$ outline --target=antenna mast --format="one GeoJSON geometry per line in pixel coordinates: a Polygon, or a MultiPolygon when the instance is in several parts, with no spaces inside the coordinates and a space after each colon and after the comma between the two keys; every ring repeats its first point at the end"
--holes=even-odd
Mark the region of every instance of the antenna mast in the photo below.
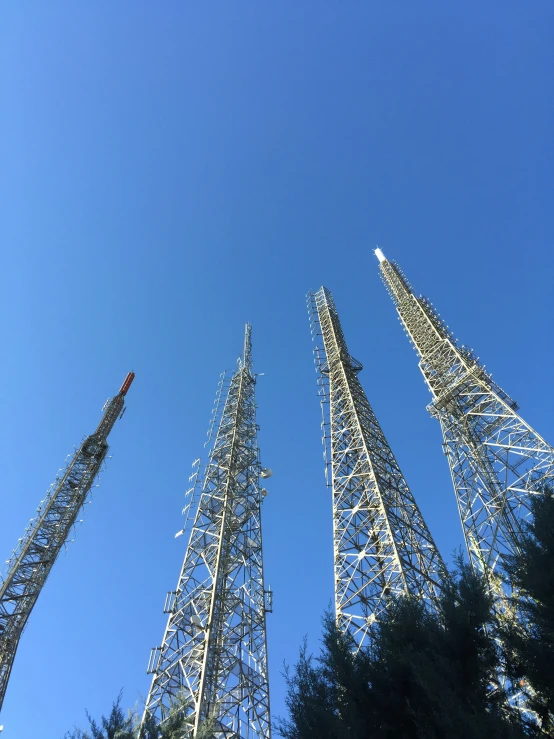
{"type": "Polygon", "coordinates": [[[518,551],[522,533],[522,521],[530,514],[529,498],[554,482],[554,449],[517,414],[518,406],[493,380],[470,349],[459,345],[444,322],[426,297],[416,297],[410,284],[397,264],[387,260],[381,250],[377,250],[381,276],[420,360],[418,364],[433,397],[427,409],[440,422],[444,440],[443,448],[448,459],[465,539],[471,562],[476,569],[492,574],[498,566],[502,572],[502,557],[518,551]]]}
{"type": "Polygon", "coordinates": [[[349,354],[332,294],[323,286],[315,293],[308,293],[308,308],[311,316],[316,368],[323,415],[323,441],[325,450],[327,483],[332,486],[336,616],[338,627],[349,631],[359,646],[367,645],[372,624],[386,608],[389,598],[408,593],[432,605],[439,594],[442,580],[447,575],[441,557],[358,379],[362,365],[349,354]]]}
{"type": "Polygon", "coordinates": [[[236,739],[271,739],[266,638],[266,612],[271,609],[271,592],[264,590],[262,551],[261,502],[264,493],[258,477],[268,477],[271,471],[260,468],[257,438],[255,383],[251,355],[251,326],[246,324],[244,352],[230,381],[216,436],[211,449],[198,506],[176,591],[168,594],[165,610],[169,615],[162,645],[152,650],[148,671],[153,674],[143,721],[150,715],[159,725],[166,719],[175,701],[183,702],[187,720],[186,739],[196,737],[204,722],[211,723],[215,736],[236,739]]]}
{"type": "Polygon", "coordinates": [[[96,431],[85,439],[63,472],[51,486],[39,507],[35,518],[31,520],[22,538],[7,563],[7,574],[0,586],[0,705],[1,709],[13,663],[21,635],[32,610],[61,549],[68,540],[78,514],[85,502],[108,451],[107,438],[117,419],[124,410],[125,396],[135,376],[132,371],[127,376],[119,392],[105,407],[105,411],[96,431]]]}

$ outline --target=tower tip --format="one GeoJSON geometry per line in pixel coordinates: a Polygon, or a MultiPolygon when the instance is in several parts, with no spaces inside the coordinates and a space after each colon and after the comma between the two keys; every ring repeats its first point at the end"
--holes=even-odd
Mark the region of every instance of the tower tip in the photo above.
{"type": "Polygon", "coordinates": [[[135,373],[131,371],[127,375],[118,393],[125,396],[130,387],[135,377],[135,373]]]}
{"type": "Polygon", "coordinates": [[[374,251],[374,252],[380,263],[381,263],[386,260],[385,256],[380,248],[377,247],[374,251]]]}
{"type": "Polygon", "coordinates": [[[242,363],[244,367],[250,367],[252,363],[252,327],[251,323],[245,323],[245,333],[243,355],[242,359],[242,363]]]}

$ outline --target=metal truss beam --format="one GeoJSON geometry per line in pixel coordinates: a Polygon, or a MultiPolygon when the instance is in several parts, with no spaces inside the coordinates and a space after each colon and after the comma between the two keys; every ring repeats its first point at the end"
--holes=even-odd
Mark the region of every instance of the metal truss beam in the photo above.
{"type": "Polygon", "coordinates": [[[523,521],[528,518],[530,497],[554,482],[554,449],[520,417],[517,405],[493,380],[470,349],[459,345],[444,322],[426,298],[416,297],[410,284],[397,264],[388,261],[379,248],[376,253],[380,263],[381,276],[397,310],[400,319],[419,357],[419,367],[433,396],[428,411],[440,422],[444,440],[444,451],[448,459],[464,535],[471,562],[480,570],[490,573],[502,570],[502,557],[518,551],[523,521]]]}
{"type": "Polygon", "coordinates": [[[52,485],[7,563],[7,573],[0,585],[0,710],[2,705],[20,638],[32,610],[61,549],[68,541],[79,513],[86,501],[108,451],[107,438],[115,422],[124,412],[124,400],[135,374],[129,372],[119,392],[105,407],[105,411],[97,430],[85,439],[64,470],[52,485]]]}
{"type": "Polygon", "coordinates": [[[332,486],[336,616],[339,627],[350,632],[359,646],[367,645],[372,625],[386,607],[390,598],[409,593],[432,605],[438,596],[446,570],[430,533],[358,379],[362,366],[349,353],[331,292],[322,286],[316,293],[307,293],[315,348],[315,358],[323,416],[322,426],[328,485],[332,486]]]}
{"type": "Polygon", "coordinates": [[[259,480],[261,470],[257,440],[255,385],[251,354],[251,328],[247,324],[243,356],[228,385],[222,380],[219,395],[227,393],[205,471],[202,489],[176,591],[169,594],[166,604],[169,615],[162,646],[153,650],[149,666],[153,678],[145,709],[159,724],[166,720],[175,700],[184,705],[187,721],[186,738],[196,736],[204,721],[215,721],[215,736],[222,739],[270,739],[270,723],[266,636],[266,617],[269,595],[264,589],[262,550],[261,501],[264,493],[259,480]]]}

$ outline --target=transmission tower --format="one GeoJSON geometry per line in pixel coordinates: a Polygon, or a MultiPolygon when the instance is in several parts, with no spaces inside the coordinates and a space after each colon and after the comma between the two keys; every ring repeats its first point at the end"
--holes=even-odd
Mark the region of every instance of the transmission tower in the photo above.
{"type": "Polygon", "coordinates": [[[62,547],[68,542],[79,512],[85,503],[89,492],[99,472],[108,450],[107,438],[116,420],[123,415],[125,396],[135,376],[132,371],[127,376],[118,394],[105,404],[103,417],[96,431],[85,439],[50,488],[7,563],[7,574],[0,586],[0,710],[3,702],[10,674],[20,638],[32,610],[62,547]]]}
{"type": "Polygon", "coordinates": [[[476,569],[493,574],[498,566],[501,573],[502,557],[518,551],[523,521],[528,517],[530,497],[554,481],[554,450],[517,414],[518,406],[492,379],[473,352],[464,346],[459,346],[449,329],[426,298],[415,296],[413,289],[398,265],[387,260],[381,250],[376,249],[381,275],[408,335],[420,358],[419,366],[432,395],[428,411],[440,422],[444,440],[443,448],[448,459],[464,535],[471,561],[476,569]]]}
{"type": "Polygon", "coordinates": [[[311,316],[315,358],[323,416],[322,424],[327,483],[332,487],[336,616],[338,627],[349,631],[359,646],[367,644],[371,626],[384,610],[390,597],[409,593],[433,606],[439,593],[445,570],[441,557],[358,379],[362,365],[350,355],[331,293],[323,286],[315,293],[308,293],[308,308],[311,316]]]}
{"type": "Polygon", "coordinates": [[[187,721],[184,737],[197,737],[200,726],[210,724],[213,735],[227,739],[270,739],[270,722],[266,635],[266,612],[271,610],[271,592],[264,590],[262,551],[261,502],[265,492],[258,478],[269,477],[272,471],[260,467],[257,434],[255,390],[256,375],[252,372],[251,327],[246,325],[244,353],[228,385],[220,386],[219,400],[224,395],[223,407],[211,428],[218,427],[206,467],[196,512],[176,591],[168,594],[165,610],[169,615],[162,645],[152,650],[148,671],[154,674],[145,709],[144,720],[149,716],[161,725],[176,702],[183,705],[187,721]]]}

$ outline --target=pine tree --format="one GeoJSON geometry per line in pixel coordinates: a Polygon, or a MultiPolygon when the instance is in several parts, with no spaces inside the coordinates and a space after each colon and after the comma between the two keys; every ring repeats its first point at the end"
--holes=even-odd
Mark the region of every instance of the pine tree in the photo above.
{"type": "Polygon", "coordinates": [[[431,614],[421,603],[410,597],[404,597],[391,602],[388,612],[376,626],[370,648],[356,652],[348,636],[338,632],[330,614],[325,617],[322,650],[318,658],[308,655],[306,645],[301,650],[299,662],[286,676],[288,691],[286,701],[290,718],[278,722],[278,731],[287,739],[497,739],[519,738],[524,735],[517,716],[508,708],[505,695],[497,682],[499,659],[491,597],[484,581],[466,565],[459,563],[457,572],[445,588],[437,615],[431,614]]]}
{"type": "MultiPolygon", "coordinates": [[[[157,725],[152,717],[147,717],[142,727],[138,714],[130,710],[126,715],[121,707],[122,692],[112,704],[111,712],[108,717],[102,716],[99,723],[94,720],[87,711],[86,713],[90,728],[86,731],[77,728],[65,735],[64,739],[182,739],[186,722],[182,701],[179,697],[174,700],[168,717],[161,726],[157,725]]],[[[205,734],[204,739],[210,739],[209,734],[205,734]]]]}
{"type": "Polygon", "coordinates": [[[546,487],[532,501],[532,519],[522,539],[519,553],[506,559],[505,569],[511,579],[517,618],[504,622],[500,628],[500,635],[504,648],[505,669],[515,691],[521,690],[528,708],[536,713],[540,730],[537,735],[554,737],[554,498],[551,487],[546,487]]]}
{"type": "MultiPolygon", "coordinates": [[[[324,620],[324,646],[321,657],[317,660],[307,652],[307,641],[305,640],[300,652],[299,660],[292,671],[285,667],[285,677],[287,688],[286,702],[290,719],[278,721],[278,729],[286,739],[309,739],[316,736],[322,739],[335,739],[346,735],[338,705],[340,697],[347,694],[348,689],[353,690],[352,684],[345,686],[339,685],[335,677],[336,671],[333,663],[334,659],[350,662],[354,671],[359,660],[353,657],[350,646],[337,630],[331,617],[327,614],[324,620]],[[323,659],[327,661],[324,666],[323,659]]],[[[360,685],[353,689],[357,694],[360,685]]],[[[361,687],[365,683],[361,680],[361,687]]]]}
{"type": "Polygon", "coordinates": [[[135,721],[132,713],[126,716],[121,707],[121,703],[122,693],[120,693],[112,705],[112,708],[108,717],[102,716],[99,725],[86,711],[90,732],[79,729],[75,729],[65,735],[65,739],[135,739],[135,721]]]}
{"type": "Polygon", "coordinates": [[[178,695],[172,701],[169,716],[164,720],[163,724],[158,725],[151,715],[147,715],[142,726],[139,725],[139,719],[137,719],[136,739],[183,739],[184,729],[187,723],[184,709],[185,705],[184,696],[178,695]]]}
{"type": "MultiPolygon", "coordinates": [[[[518,714],[508,708],[506,695],[498,681],[500,658],[497,636],[497,621],[493,611],[493,598],[485,581],[458,557],[455,577],[445,583],[438,613],[439,635],[434,662],[433,678],[439,677],[438,725],[442,727],[445,736],[500,737],[523,736],[518,714]]],[[[425,679],[431,683],[432,677],[427,675],[425,679]]]]}

